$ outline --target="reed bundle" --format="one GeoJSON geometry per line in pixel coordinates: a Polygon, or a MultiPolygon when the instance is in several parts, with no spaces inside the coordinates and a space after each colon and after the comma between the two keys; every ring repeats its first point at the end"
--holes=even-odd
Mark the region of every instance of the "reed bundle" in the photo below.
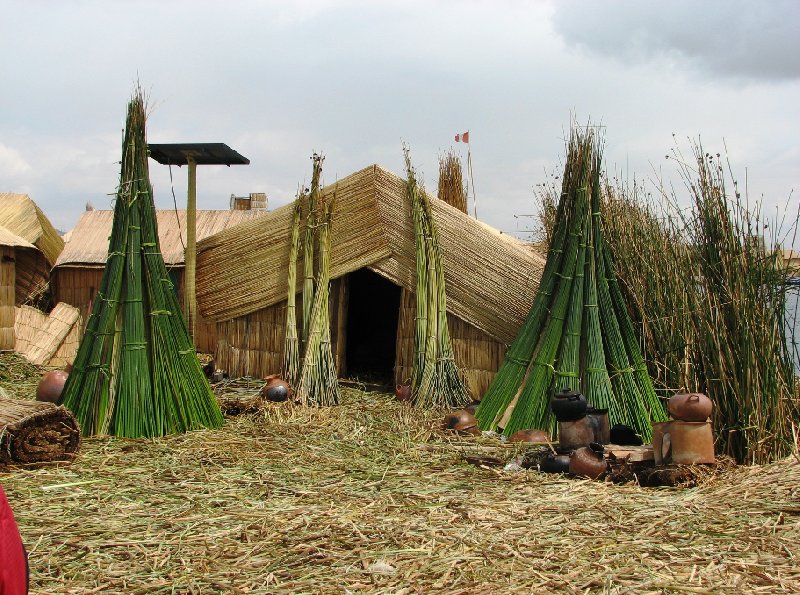
{"type": "Polygon", "coordinates": [[[593,406],[608,409],[611,421],[632,426],[647,439],[651,434],[651,420],[665,419],[665,413],[656,396],[621,294],[613,275],[613,260],[603,237],[600,197],[601,146],[595,131],[573,129],[568,148],[560,198],[554,211],[548,258],[539,288],[528,316],[476,413],[481,429],[500,429],[506,435],[528,428],[555,429],[555,421],[548,404],[554,391],[566,387],[582,391],[593,406]]]}
{"type": "Polygon", "coordinates": [[[132,437],[152,437],[204,427],[218,427],[223,420],[218,406],[200,366],[159,248],[152,189],[149,179],[144,95],[139,91],[129,103],[122,152],[122,165],[106,268],[71,372],[60,401],[76,416],[85,435],[104,434],[132,437]]]}
{"type": "Polygon", "coordinates": [[[295,202],[292,220],[287,284],[288,288],[287,297],[285,334],[284,344],[283,377],[292,387],[296,386],[299,380],[300,362],[300,354],[296,315],[296,285],[301,213],[304,196],[304,192],[300,191],[295,202]]]}
{"type": "Polygon", "coordinates": [[[416,313],[414,366],[412,372],[412,392],[414,404],[425,407],[442,406],[455,407],[462,406],[470,400],[470,395],[455,361],[448,323],[444,270],[436,225],[428,197],[419,186],[410,159],[409,152],[406,148],[404,152],[407,175],[407,190],[413,216],[416,253],[416,313]]]}
{"type": "MultiPolygon", "coordinates": [[[[308,195],[308,213],[306,219],[306,239],[304,257],[304,269],[310,293],[304,289],[303,297],[304,311],[309,304],[309,312],[304,314],[304,336],[304,349],[295,398],[302,403],[324,406],[335,405],[339,400],[339,391],[337,373],[331,345],[330,324],[330,284],[331,224],[336,192],[326,200],[321,197],[320,182],[323,157],[314,153],[311,189],[308,195]],[[313,274],[313,258],[309,257],[314,249],[314,237],[317,237],[318,269],[315,284],[313,274]],[[315,212],[315,208],[320,208],[320,217],[315,212]],[[313,283],[308,283],[309,277],[313,283]]],[[[294,297],[290,296],[288,301],[293,302],[294,297]]]]}
{"type": "Polygon", "coordinates": [[[463,179],[463,170],[460,159],[452,149],[439,158],[438,198],[458,209],[463,213],[467,213],[467,191],[463,179]]]}

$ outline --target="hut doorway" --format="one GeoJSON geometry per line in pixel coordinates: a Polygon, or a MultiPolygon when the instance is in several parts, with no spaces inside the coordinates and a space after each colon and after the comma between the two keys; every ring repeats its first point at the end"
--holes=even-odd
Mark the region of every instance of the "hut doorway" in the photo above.
{"type": "Polygon", "coordinates": [[[397,330],[401,292],[401,288],[365,267],[348,275],[348,291],[346,333],[346,368],[348,377],[362,381],[389,385],[393,383],[396,353],[397,330]]]}

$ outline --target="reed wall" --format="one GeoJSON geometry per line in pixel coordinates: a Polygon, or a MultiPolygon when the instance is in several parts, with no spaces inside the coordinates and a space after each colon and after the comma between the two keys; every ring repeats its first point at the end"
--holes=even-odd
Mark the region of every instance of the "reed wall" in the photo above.
{"type": "MultiPolygon", "coordinates": [[[[99,289],[104,269],[96,267],[58,267],[53,270],[52,283],[55,303],[63,302],[71,305],[79,309],[81,315],[82,323],[79,336],[82,336],[85,325],[91,312],[94,298],[99,289]]],[[[207,320],[198,314],[196,321],[194,342],[197,350],[204,353],[215,353],[217,338],[217,325],[207,320]]],[[[183,269],[178,267],[172,278],[177,281],[177,290],[182,297],[183,289],[183,269]]],[[[178,301],[183,308],[183,299],[178,301]]]]}
{"type": "MultiPolygon", "coordinates": [[[[507,346],[452,314],[448,313],[448,322],[456,365],[462,372],[468,388],[474,399],[481,399],[494,378],[504,358],[507,346]]],[[[411,377],[413,367],[416,306],[415,294],[403,288],[402,292],[397,339],[397,357],[395,371],[395,380],[397,384],[406,383],[411,377]]]]}
{"type": "Polygon", "coordinates": [[[14,329],[15,317],[16,266],[15,257],[15,248],[7,246],[0,246],[0,350],[13,350],[15,341],[14,329]]]}

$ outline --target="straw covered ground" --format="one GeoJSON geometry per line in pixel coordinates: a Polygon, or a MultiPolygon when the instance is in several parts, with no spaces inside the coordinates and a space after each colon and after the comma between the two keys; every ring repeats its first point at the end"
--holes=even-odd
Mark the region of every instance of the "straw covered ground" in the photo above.
{"type": "MultiPolygon", "coordinates": [[[[800,465],[793,459],[764,467],[738,468],[698,488],[656,489],[558,478],[529,471],[512,473],[469,465],[437,429],[442,412],[419,412],[380,394],[345,389],[341,406],[319,410],[272,404],[252,414],[229,418],[222,429],[156,439],[85,439],[80,457],[71,465],[0,473],[30,553],[33,593],[409,593],[608,592],[612,593],[739,592],[787,593],[800,591],[800,465]]],[[[258,387],[240,388],[238,394],[256,394],[258,387]]]]}

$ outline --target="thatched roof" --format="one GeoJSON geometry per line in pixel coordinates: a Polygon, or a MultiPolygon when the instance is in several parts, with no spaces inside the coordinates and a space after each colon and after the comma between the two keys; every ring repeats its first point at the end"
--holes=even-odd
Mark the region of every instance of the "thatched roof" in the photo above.
{"type": "Polygon", "coordinates": [[[56,261],[64,246],[63,240],[44,214],[27,194],[11,193],[0,193],[0,224],[14,234],[36,246],[44,255],[48,263],[52,266],[56,261]]]}
{"type": "MultiPolygon", "coordinates": [[[[460,318],[499,340],[508,343],[513,340],[530,308],[545,261],[530,246],[475,220],[440,200],[433,199],[432,204],[444,260],[448,310],[460,318]]],[[[336,197],[332,230],[331,276],[336,278],[366,266],[403,288],[415,290],[415,254],[413,224],[404,180],[374,164],[324,188],[323,195],[330,199],[335,191],[336,197]]],[[[225,320],[248,314],[286,299],[289,240],[292,206],[288,205],[269,213],[262,221],[246,223],[208,238],[198,244],[197,296],[203,317],[213,320],[225,320]]]]}
{"type": "MultiPolygon", "coordinates": [[[[69,239],[55,265],[57,267],[104,267],[106,262],[113,218],[113,210],[93,210],[84,212],[77,224],[69,234],[69,239]]],[[[186,240],[186,210],[157,210],[157,221],[160,247],[166,266],[182,265],[184,261],[184,247],[186,240]]],[[[198,241],[234,225],[266,215],[264,211],[230,210],[199,210],[196,216],[196,236],[198,241]]]]}
{"type": "Polygon", "coordinates": [[[0,226],[0,246],[5,246],[19,248],[37,249],[34,245],[2,226],[0,226]]]}

